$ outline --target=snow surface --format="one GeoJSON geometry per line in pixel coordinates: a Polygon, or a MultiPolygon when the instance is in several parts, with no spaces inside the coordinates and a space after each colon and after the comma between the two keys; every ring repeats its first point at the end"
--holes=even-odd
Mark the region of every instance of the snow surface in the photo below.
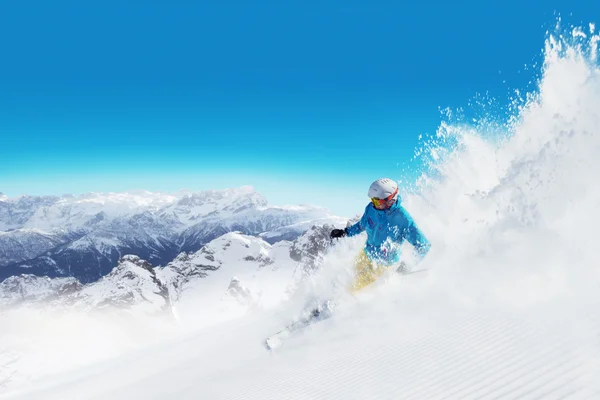
{"type": "MultiPolygon", "coordinates": [[[[110,314],[94,315],[72,313],[58,316],[22,312],[0,315],[2,330],[0,352],[7,390],[0,397],[6,399],[343,399],[600,399],[600,273],[597,250],[597,228],[600,222],[600,187],[596,178],[600,167],[600,74],[595,57],[598,38],[592,31],[589,38],[549,39],[539,93],[514,102],[515,118],[505,127],[510,135],[494,143],[481,135],[499,127],[482,119],[474,127],[452,120],[442,125],[434,141],[426,143],[417,156],[431,160],[431,170],[420,179],[419,191],[403,193],[405,205],[432,241],[432,250],[420,266],[429,271],[402,276],[390,274],[354,296],[343,293],[351,274],[351,264],[365,238],[341,240],[327,255],[319,272],[306,279],[280,303],[247,309],[236,318],[221,318],[213,325],[203,313],[193,315],[194,305],[204,307],[202,292],[211,297],[211,288],[198,285],[187,310],[176,322],[135,316],[117,321],[110,314]],[[264,338],[280,329],[309,304],[333,297],[339,302],[334,317],[320,322],[289,338],[276,352],[267,351],[262,344],[264,338]],[[21,381],[10,383],[10,376],[18,376],[21,381]]],[[[230,246],[251,251],[255,256],[271,254],[276,247],[232,237],[230,246]]],[[[233,252],[225,258],[220,270],[253,275],[233,252]]],[[[216,279],[222,288],[227,279],[216,279]]],[[[271,284],[266,273],[263,285],[271,284]]]]}

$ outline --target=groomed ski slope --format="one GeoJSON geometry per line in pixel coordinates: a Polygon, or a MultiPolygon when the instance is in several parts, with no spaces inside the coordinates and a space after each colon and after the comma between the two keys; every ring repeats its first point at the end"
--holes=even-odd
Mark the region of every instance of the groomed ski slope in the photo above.
{"type": "Polygon", "coordinates": [[[584,302],[573,299],[521,308],[458,304],[445,294],[432,295],[426,280],[395,279],[352,300],[339,309],[335,317],[318,323],[290,338],[276,352],[269,352],[260,344],[265,335],[279,326],[270,315],[254,315],[78,370],[47,378],[36,384],[32,391],[7,395],[6,399],[86,399],[424,399],[600,399],[600,310],[598,302],[584,302]],[[419,291],[425,292],[422,298],[414,296],[419,291]]]}

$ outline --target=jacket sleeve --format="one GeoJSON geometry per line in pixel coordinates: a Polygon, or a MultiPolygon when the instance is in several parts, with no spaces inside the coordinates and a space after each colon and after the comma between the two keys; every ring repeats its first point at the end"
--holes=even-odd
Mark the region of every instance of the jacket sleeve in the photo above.
{"type": "Polygon", "coordinates": [[[347,228],[346,227],[346,231],[348,236],[352,236],[357,235],[363,232],[365,229],[367,221],[367,215],[368,205],[363,214],[363,215],[359,221],[353,225],[347,228]]]}
{"type": "Polygon", "coordinates": [[[406,210],[402,209],[402,214],[405,219],[405,226],[402,230],[397,232],[398,238],[397,236],[397,241],[401,243],[403,239],[405,239],[414,246],[421,258],[425,256],[429,251],[431,247],[430,243],[423,233],[418,227],[412,218],[406,210]]]}

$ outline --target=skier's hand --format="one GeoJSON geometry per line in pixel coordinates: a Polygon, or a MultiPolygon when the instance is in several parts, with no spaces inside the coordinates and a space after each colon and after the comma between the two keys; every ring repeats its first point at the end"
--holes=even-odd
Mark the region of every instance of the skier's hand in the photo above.
{"type": "Polygon", "coordinates": [[[345,229],[333,229],[330,234],[330,238],[334,239],[335,238],[340,238],[346,236],[347,236],[347,230],[345,229]]]}

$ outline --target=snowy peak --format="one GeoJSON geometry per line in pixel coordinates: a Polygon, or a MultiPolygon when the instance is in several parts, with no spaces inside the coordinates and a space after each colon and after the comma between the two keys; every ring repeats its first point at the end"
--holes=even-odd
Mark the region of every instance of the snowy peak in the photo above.
{"type": "Polygon", "coordinates": [[[77,292],[81,288],[81,284],[74,278],[57,278],[53,279],[46,277],[40,277],[26,274],[18,276],[14,276],[7,279],[0,283],[0,306],[13,306],[24,302],[33,303],[50,303],[59,299],[77,292]]]}
{"type": "Polygon", "coordinates": [[[160,214],[172,214],[183,216],[178,222],[188,225],[193,221],[193,217],[203,216],[215,211],[224,210],[237,213],[240,209],[266,207],[268,202],[250,186],[232,189],[203,191],[191,193],[183,192],[172,194],[139,190],[119,193],[88,193],[77,196],[70,195],[58,196],[22,196],[11,199],[0,193],[0,200],[4,206],[0,210],[0,230],[30,227],[48,230],[62,228],[78,229],[99,220],[129,217],[146,212],[160,214]]]}
{"type": "Polygon", "coordinates": [[[24,196],[10,199],[3,195],[0,205],[0,231],[23,228],[34,228],[48,231],[56,229],[83,229],[120,219],[133,219],[142,214],[145,220],[162,220],[172,229],[181,230],[191,227],[206,218],[225,218],[252,211],[261,212],[268,208],[281,215],[294,214],[314,214],[316,219],[327,216],[326,210],[308,206],[270,207],[265,198],[251,187],[245,186],[240,188],[194,192],[181,192],[174,194],[155,193],[143,191],[116,193],[89,193],[78,196],[66,195],[61,197],[51,196],[24,196]]]}
{"type": "Polygon", "coordinates": [[[162,312],[170,309],[170,302],[167,289],[158,279],[152,265],[136,256],[126,255],[121,258],[117,266],[107,275],[98,281],[85,287],[80,293],[79,297],[90,307],[100,309],[107,307],[128,308],[136,306],[144,309],[147,313],[162,312]]]}
{"type": "Polygon", "coordinates": [[[263,266],[273,262],[269,257],[269,251],[271,247],[268,243],[261,239],[256,237],[245,235],[240,232],[230,232],[212,241],[204,247],[204,250],[216,254],[218,258],[224,262],[247,261],[254,261],[263,266]]]}
{"type": "Polygon", "coordinates": [[[50,206],[59,201],[59,197],[47,196],[22,196],[15,198],[8,198],[5,196],[3,201],[0,202],[0,231],[5,231],[11,229],[16,229],[24,227],[27,223],[39,209],[50,206]]]}
{"type": "Polygon", "coordinates": [[[125,310],[138,310],[147,314],[159,314],[171,311],[167,288],[158,280],[152,265],[136,256],[126,255],[120,259],[116,268],[110,273],[98,281],[84,286],[74,278],[52,278],[29,275],[12,276],[0,283],[0,308],[6,308],[21,305],[35,305],[63,307],[72,307],[85,310],[98,310],[106,308],[125,310]]]}
{"type": "Polygon", "coordinates": [[[215,190],[186,194],[171,206],[164,208],[161,212],[161,216],[167,218],[178,221],[182,226],[189,226],[199,222],[203,219],[211,217],[216,218],[221,218],[247,210],[256,210],[268,206],[266,199],[251,187],[242,187],[237,189],[215,190]]]}
{"type": "Polygon", "coordinates": [[[212,190],[188,194],[176,202],[182,206],[199,206],[209,204],[213,204],[217,206],[217,208],[226,208],[232,205],[241,204],[258,207],[264,207],[268,205],[266,199],[252,188],[253,187],[245,186],[240,188],[221,190],[212,190]]]}
{"type": "Polygon", "coordinates": [[[271,246],[260,238],[244,235],[238,232],[230,232],[212,241],[196,252],[190,254],[183,252],[165,267],[157,269],[157,277],[168,286],[170,295],[173,300],[180,299],[184,290],[200,280],[205,278],[209,278],[211,274],[223,268],[222,275],[218,279],[222,281],[223,293],[227,288],[226,284],[240,271],[251,272],[274,263],[270,253],[271,246]]]}
{"type": "Polygon", "coordinates": [[[25,226],[49,230],[61,228],[80,229],[97,224],[99,222],[128,217],[147,211],[157,211],[161,208],[170,204],[176,200],[175,196],[159,193],[133,193],[126,192],[122,193],[89,193],[78,196],[64,196],[52,204],[38,209],[25,224],[25,226]]]}
{"type": "Polygon", "coordinates": [[[318,268],[327,249],[331,244],[330,233],[334,226],[325,224],[326,225],[314,225],[292,243],[290,249],[290,258],[301,263],[306,274],[310,274],[318,268]]]}
{"type": "MultiPolygon", "coordinates": [[[[272,245],[261,238],[247,235],[237,232],[230,232],[215,239],[194,253],[182,253],[166,266],[157,269],[157,277],[168,286],[171,299],[178,302],[184,296],[184,292],[195,289],[198,285],[209,284],[211,288],[221,288],[219,293],[227,292],[230,297],[236,298],[239,303],[249,304],[257,301],[255,294],[261,292],[264,298],[276,299],[281,298],[284,289],[294,285],[304,277],[313,273],[320,267],[324,254],[330,245],[329,233],[333,227],[327,225],[312,227],[304,234],[292,242],[285,241],[272,245]]],[[[198,293],[206,289],[197,289],[198,293]]]]}

